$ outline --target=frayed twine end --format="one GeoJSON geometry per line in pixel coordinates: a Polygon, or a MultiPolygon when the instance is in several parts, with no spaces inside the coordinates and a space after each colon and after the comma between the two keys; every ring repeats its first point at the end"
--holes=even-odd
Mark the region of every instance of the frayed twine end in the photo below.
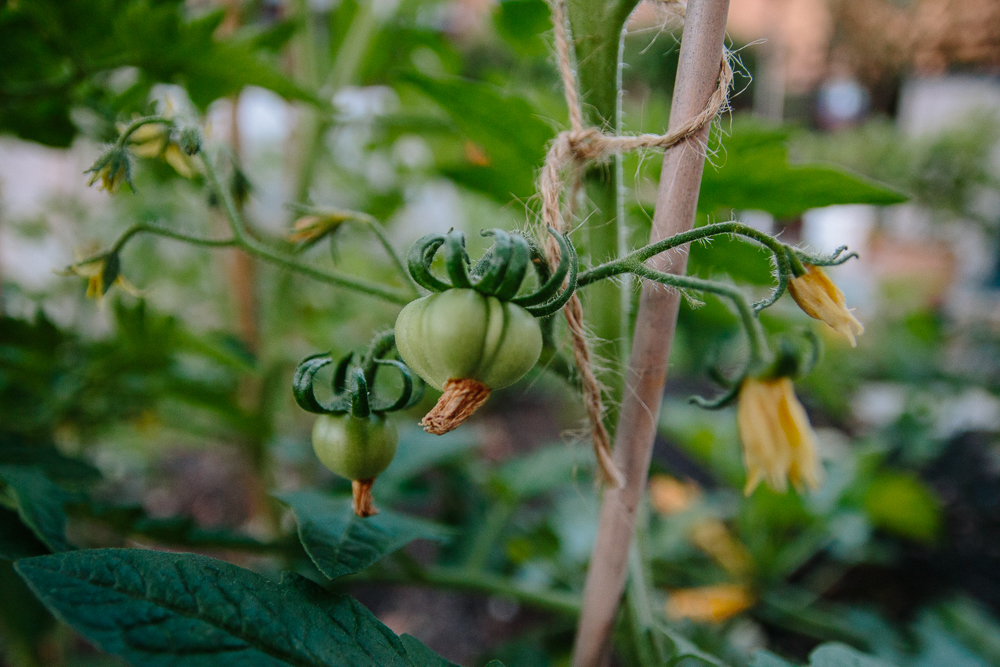
{"type": "Polygon", "coordinates": [[[378,510],[374,507],[371,495],[371,489],[375,481],[375,478],[360,480],[352,480],[352,507],[356,516],[364,518],[378,514],[378,510]]]}
{"type": "Polygon", "coordinates": [[[426,432],[436,435],[442,435],[455,429],[471,416],[488,398],[491,392],[491,388],[476,380],[465,378],[460,379],[450,379],[445,383],[443,394],[433,408],[420,422],[426,432]]]}
{"type": "Polygon", "coordinates": [[[622,489],[625,485],[625,477],[616,465],[612,459],[610,448],[606,446],[602,446],[595,441],[595,447],[594,447],[600,473],[598,479],[600,483],[605,484],[616,489],[622,489]]]}

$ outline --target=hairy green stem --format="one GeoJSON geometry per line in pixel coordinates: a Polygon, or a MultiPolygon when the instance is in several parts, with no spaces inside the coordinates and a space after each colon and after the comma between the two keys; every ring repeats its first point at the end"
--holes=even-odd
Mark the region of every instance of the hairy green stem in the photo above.
{"type": "Polygon", "coordinates": [[[207,178],[210,185],[217,194],[221,201],[235,239],[234,245],[263,260],[320,281],[346,288],[404,306],[412,300],[412,296],[339,272],[321,270],[298,262],[291,258],[273,251],[251,237],[228,189],[223,186],[210,159],[202,158],[207,178]]]}
{"type": "Polygon", "coordinates": [[[172,124],[172,121],[161,115],[155,115],[138,118],[130,122],[121,133],[116,143],[117,147],[124,147],[131,135],[138,129],[143,126],[148,124],[159,123],[172,124]]]}
{"type": "MultiPolygon", "coordinates": [[[[638,0],[567,0],[567,12],[571,29],[585,124],[621,133],[621,51],[624,25],[638,0]]],[[[597,375],[609,389],[610,403],[605,422],[612,433],[617,422],[617,406],[623,391],[620,380],[628,341],[627,293],[624,285],[609,281],[592,290],[585,304],[589,325],[597,340],[593,351],[607,370],[597,375]]],[[[594,165],[585,173],[583,186],[593,209],[587,216],[587,235],[589,258],[594,265],[617,258],[623,248],[624,212],[623,175],[620,156],[616,156],[612,166],[594,165]]]]}
{"type": "Polygon", "coordinates": [[[790,276],[804,274],[804,269],[799,273],[795,273],[796,262],[800,268],[802,264],[794,251],[770,235],[738,222],[732,221],[708,225],[687,231],[635,250],[623,256],[581,273],[578,278],[578,285],[582,286],[625,273],[635,273],[635,268],[642,265],[645,261],[662,252],[699,240],[722,234],[732,234],[758,243],[772,252],[777,264],[777,284],[771,296],[753,305],[753,309],[758,312],[776,302],[785,291],[790,276]]]}
{"type": "Polygon", "coordinates": [[[689,276],[681,276],[655,270],[643,264],[639,264],[631,271],[638,276],[668,286],[683,290],[687,289],[710,293],[729,299],[735,306],[747,335],[751,366],[762,365],[770,361],[771,356],[762,327],[742,292],[731,286],[721,283],[689,276]]]}
{"type": "Polygon", "coordinates": [[[127,229],[114,243],[109,250],[91,256],[73,263],[69,268],[76,268],[94,262],[103,260],[110,256],[119,252],[134,236],[145,233],[156,235],[194,245],[208,247],[231,247],[237,245],[236,239],[209,239],[186,234],[155,225],[147,224],[137,224],[127,229]]]}

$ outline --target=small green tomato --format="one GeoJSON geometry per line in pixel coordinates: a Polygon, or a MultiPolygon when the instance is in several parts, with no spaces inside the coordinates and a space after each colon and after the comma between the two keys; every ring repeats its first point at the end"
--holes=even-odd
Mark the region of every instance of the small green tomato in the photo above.
{"type": "Polygon", "coordinates": [[[350,480],[372,480],[389,466],[397,449],[398,435],[395,425],[381,416],[373,413],[366,417],[356,417],[350,414],[338,415],[320,415],[315,423],[312,438],[315,453],[322,463],[334,473],[350,480]]]}
{"type": "Polygon", "coordinates": [[[537,362],[542,348],[542,337],[539,323],[527,310],[515,304],[484,295],[472,289],[454,288],[413,301],[400,312],[395,325],[396,344],[403,361],[433,387],[443,391],[448,380],[470,379],[478,381],[490,389],[501,388],[512,384],[525,375],[537,362]]]}

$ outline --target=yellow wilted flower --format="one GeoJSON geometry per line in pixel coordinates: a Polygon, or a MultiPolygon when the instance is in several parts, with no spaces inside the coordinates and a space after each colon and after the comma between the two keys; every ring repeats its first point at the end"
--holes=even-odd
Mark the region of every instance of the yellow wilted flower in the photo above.
{"type": "Polygon", "coordinates": [[[676,620],[686,618],[702,622],[720,622],[732,617],[752,607],[755,601],[754,597],[746,586],[737,584],[721,584],[694,588],[674,590],[670,592],[666,605],[666,613],[669,619],[676,620]]]}
{"type": "Polygon", "coordinates": [[[293,243],[300,243],[309,244],[314,243],[335,230],[344,222],[354,217],[346,212],[325,212],[321,214],[312,214],[306,215],[296,220],[293,226],[293,232],[289,234],[288,239],[293,243]]]}
{"type": "Polygon", "coordinates": [[[86,297],[100,301],[112,285],[117,285],[127,293],[136,296],[140,294],[139,290],[125,279],[120,273],[116,254],[111,256],[81,263],[75,264],[68,269],[67,274],[73,274],[87,279],[87,286],[86,297]]]}
{"type": "Polygon", "coordinates": [[[120,155],[116,151],[111,151],[89,170],[93,175],[88,182],[88,186],[92,186],[96,182],[100,181],[100,188],[112,194],[119,190],[123,182],[129,181],[127,158],[120,155]]]}
{"type": "Polygon", "coordinates": [[[787,479],[799,490],[805,485],[816,490],[822,481],[822,470],[818,458],[815,437],[805,411],[795,395],[793,385],[789,378],[760,379],[751,377],[744,381],[739,394],[737,419],[747,474],[745,492],[748,496],[763,480],[775,491],[784,492],[787,488],[787,479]]]}
{"type": "Polygon", "coordinates": [[[789,292],[795,301],[806,314],[827,324],[850,341],[851,345],[856,347],[856,336],[864,333],[864,327],[854,316],[851,309],[847,308],[843,293],[829,278],[821,268],[807,264],[805,274],[791,279],[788,286],[789,292]]]}
{"type": "Polygon", "coordinates": [[[169,164],[182,176],[186,178],[193,178],[196,173],[195,164],[188,155],[184,153],[176,142],[171,140],[169,128],[163,125],[151,123],[139,127],[132,132],[130,148],[133,154],[139,157],[153,159],[161,157],[169,164]]]}

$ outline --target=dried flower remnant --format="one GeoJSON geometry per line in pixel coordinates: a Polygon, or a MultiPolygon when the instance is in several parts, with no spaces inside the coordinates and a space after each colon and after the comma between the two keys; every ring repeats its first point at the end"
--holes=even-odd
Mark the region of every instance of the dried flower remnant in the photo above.
{"type": "Polygon", "coordinates": [[[852,347],[856,347],[856,336],[864,333],[864,327],[854,316],[851,309],[847,308],[843,293],[829,278],[821,268],[807,264],[805,274],[795,277],[789,282],[788,289],[794,300],[805,313],[811,317],[822,321],[839,333],[843,334],[850,342],[852,347]]]}
{"type": "Polygon", "coordinates": [[[785,492],[788,479],[800,491],[805,485],[814,490],[821,486],[822,472],[817,453],[815,437],[804,409],[795,395],[792,381],[787,376],[771,379],[749,378],[745,380],[740,391],[737,418],[747,475],[745,494],[749,495],[764,480],[774,491],[785,492]]]}

